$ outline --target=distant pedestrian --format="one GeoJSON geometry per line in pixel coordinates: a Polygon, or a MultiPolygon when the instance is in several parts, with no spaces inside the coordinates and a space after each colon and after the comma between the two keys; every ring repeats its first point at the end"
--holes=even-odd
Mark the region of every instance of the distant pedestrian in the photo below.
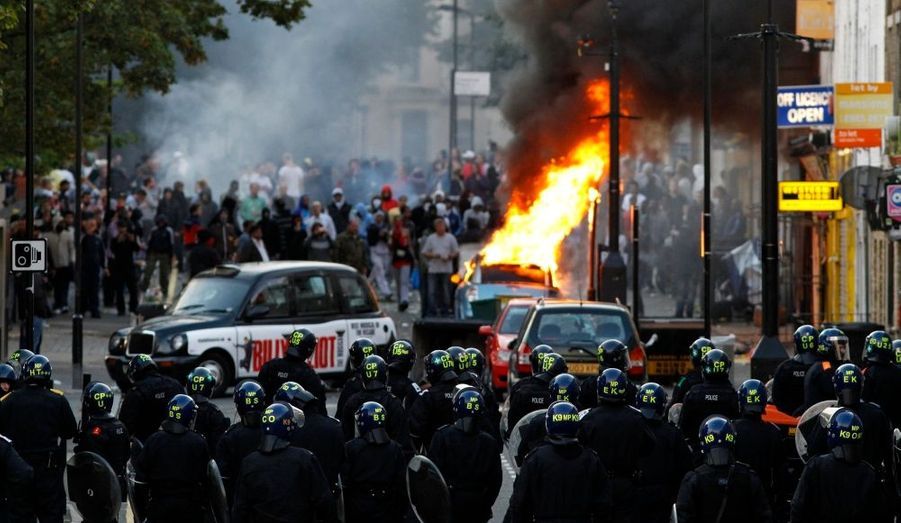
{"type": "Polygon", "coordinates": [[[337,234],[342,233],[347,227],[350,220],[351,206],[346,202],[342,188],[337,187],[332,190],[332,201],[327,208],[328,214],[334,222],[337,234]]]}
{"type": "Polygon", "coordinates": [[[364,276],[368,273],[370,264],[369,255],[369,251],[366,244],[359,236],[359,223],[357,219],[353,219],[348,222],[346,230],[340,233],[335,241],[334,250],[334,262],[351,266],[364,276]]]}
{"type": "Polygon", "coordinates": [[[100,318],[99,291],[101,273],[109,274],[106,264],[106,254],[103,240],[97,235],[98,225],[95,219],[91,218],[84,221],[84,236],[81,241],[82,283],[82,304],[83,310],[89,312],[93,318],[100,318]]]}
{"type": "Polygon", "coordinates": [[[243,244],[239,249],[236,262],[240,263],[257,262],[266,262],[270,261],[269,255],[263,240],[262,228],[258,224],[254,224],[249,228],[250,242],[243,244]]]}
{"type": "Polygon", "coordinates": [[[214,248],[215,241],[211,234],[208,230],[204,229],[197,234],[197,243],[188,256],[188,263],[190,271],[189,276],[192,278],[196,275],[206,270],[214,268],[222,262],[221,258],[214,248]]]}
{"type": "Polygon", "coordinates": [[[434,222],[435,232],[427,237],[422,249],[422,255],[427,260],[428,268],[428,310],[430,314],[439,315],[450,315],[451,292],[450,277],[453,270],[453,262],[460,252],[455,236],[448,234],[446,222],[441,218],[436,218],[434,222]]]}
{"type": "Polygon", "coordinates": [[[170,273],[172,269],[172,262],[175,251],[175,234],[169,226],[168,221],[164,215],[158,215],[155,220],[155,226],[151,231],[147,247],[147,262],[145,266],[142,287],[146,291],[149,287],[154,271],[159,270],[159,283],[164,299],[168,292],[170,273]]]}
{"type": "Polygon", "coordinates": [[[308,260],[315,261],[331,262],[333,260],[332,256],[334,243],[327,233],[324,227],[321,223],[314,223],[311,229],[311,235],[304,241],[304,247],[306,254],[308,260]]]}

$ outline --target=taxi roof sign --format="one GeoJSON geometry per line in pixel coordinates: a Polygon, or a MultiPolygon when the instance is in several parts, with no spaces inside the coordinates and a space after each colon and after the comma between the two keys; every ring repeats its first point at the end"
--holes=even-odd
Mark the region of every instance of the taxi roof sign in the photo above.
{"type": "Polygon", "coordinates": [[[835,181],[781,181],[779,185],[779,191],[778,208],[780,212],[833,212],[842,210],[844,203],[841,195],[839,182],[835,181]]]}

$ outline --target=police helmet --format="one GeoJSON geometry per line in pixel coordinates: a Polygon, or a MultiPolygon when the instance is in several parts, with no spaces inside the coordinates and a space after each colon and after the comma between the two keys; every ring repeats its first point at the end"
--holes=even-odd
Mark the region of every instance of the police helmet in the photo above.
{"type": "Polygon", "coordinates": [[[167,407],[167,420],[183,427],[189,430],[193,429],[197,413],[197,409],[195,401],[189,396],[184,394],[178,394],[169,401],[167,407]]]}
{"type": "Polygon", "coordinates": [[[892,342],[892,346],[894,354],[894,363],[897,365],[901,365],[901,340],[895,340],[892,342]]]}
{"type": "Polygon", "coordinates": [[[539,372],[536,377],[545,379],[548,382],[555,377],[563,373],[567,372],[568,368],[564,357],[556,352],[552,352],[545,355],[541,360],[541,364],[539,372]]]}
{"type": "Polygon", "coordinates": [[[259,449],[262,452],[267,453],[290,446],[293,433],[298,429],[298,421],[295,417],[295,410],[289,405],[282,403],[274,403],[265,408],[261,417],[261,422],[262,436],[259,449]]]}
{"type": "Polygon", "coordinates": [[[11,354],[8,362],[13,368],[15,370],[18,377],[22,377],[22,366],[27,360],[34,356],[34,352],[26,349],[18,349],[11,354]]]}
{"type": "Polygon", "coordinates": [[[98,417],[111,417],[111,412],[114,401],[114,394],[111,388],[103,382],[92,382],[84,389],[82,400],[82,411],[89,416],[98,417]]]}
{"type": "Polygon", "coordinates": [[[615,368],[625,372],[630,367],[629,352],[625,344],[618,340],[614,339],[608,339],[600,344],[597,349],[597,358],[600,369],[611,368],[615,368]]]}
{"type": "Polygon", "coordinates": [[[533,375],[537,374],[541,372],[541,362],[546,354],[554,353],[553,349],[549,346],[544,344],[541,344],[532,349],[529,355],[529,360],[533,375]]]}
{"type": "Polygon", "coordinates": [[[861,420],[853,411],[842,408],[831,417],[827,433],[827,444],[836,458],[852,463],[859,463],[862,459],[863,425],[861,420]]]}
{"type": "Polygon", "coordinates": [[[701,361],[704,355],[711,350],[716,348],[712,341],[704,337],[699,337],[690,345],[689,349],[690,357],[692,364],[695,368],[699,368],[701,365],[701,361]]]}
{"type": "Polygon", "coordinates": [[[286,403],[298,409],[303,410],[305,406],[314,400],[315,396],[296,382],[289,381],[282,384],[273,397],[273,401],[286,403]]]}
{"type": "Polygon", "coordinates": [[[415,349],[409,341],[401,339],[394,342],[389,348],[386,361],[388,365],[389,369],[405,373],[411,370],[415,362],[415,349]]]}
{"type": "Polygon", "coordinates": [[[767,391],[765,386],[760,380],[754,379],[750,379],[744,381],[740,386],[738,391],[739,401],[739,407],[742,414],[762,415],[765,410],[768,399],[767,391]]]}
{"type": "Polygon", "coordinates": [[[840,329],[834,328],[827,328],[820,332],[817,343],[816,352],[817,356],[822,360],[838,361],[848,359],[848,354],[847,350],[848,344],[848,337],[840,329]]]}
{"type": "Polygon", "coordinates": [[[731,362],[725,352],[719,349],[710,349],[701,359],[701,367],[702,377],[706,379],[727,378],[731,366],[731,362]]]}
{"type": "Polygon", "coordinates": [[[0,366],[0,383],[8,384],[10,389],[14,387],[18,380],[18,374],[11,364],[6,363],[2,363],[0,366]]]}
{"type": "Polygon", "coordinates": [[[448,352],[443,350],[434,350],[426,356],[425,364],[425,368],[428,381],[433,384],[444,381],[452,381],[457,378],[454,362],[448,352]]]}
{"type": "Polygon", "coordinates": [[[466,432],[473,432],[478,428],[477,421],[484,412],[484,399],[477,389],[473,387],[467,387],[454,394],[452,409],[456,426],[466,432]]]}
{"type": "Polygon", "coordinates": [[[889,335],[885,331],[877,330],[872,332],[866,337],[865,344],[865,358],[867,362],[874,363],[889,363],[893,361],[894,357],[892,346],[892,341],[889,335]]]}
{"type": "Polygon", "coordinates": [[[131,359],[126,372],[128,377],[133,383],[143,378],[148,373],[157,368],[156,364],[150,356],[146,354],[138,354],[131,359]]]}
{"type": "Polygon", "coordinates": [[[187,375],[188,392],[193,396],[199,396],[207,398],[211,397],[216,385],[217,380],[210,370],[204,367],[197,367],[187,375]]]}
{"type": "Polygon", "coordinates": [[[599,402],[608,403],[625,403],[628,379],[624,372],[618,369],[610,368],[603,371],[598,378],[597,383],[597,394],[599,402]]]}
{"type": "Polygon", "coordinates": [[[570,442],[575,440],[579,429],[580,421],[579,410],[571,403],[563,401],[556,401],[548,407],[545,417],[545,426],[548,437],[551,442],[570,442]]]}
{"type": "Polygon", "coordinates": [[[290,335],[288,339],[288,347],[286,353],[289,356],[303,360],[306,360],[314,354],[317,344],[316,336],[308,329],[302,328],[303,329],[294,330],[290,335]]]}
{"type": "Polygon", "coordinates": [[[635,406],[646,419],[653,420],[663,420],[665,413],[668,399],[665,389],[660,385],[654,382],[650,382],[643,385],[639,389],[635,399],[635,406]]]}
{"type": "Polygon", "coordinates": [[[553,401],[564,401],[575,404],[578,399],[580,390],[578,380],[572,375],[568,373],[563,373],[554,377],[550,383],[550,390],[553,401]]]}
{"type": "Polygon", "coordinates": [[[354,415],[355,423],[359,436],[371,443],[378,444],[383,444],[389,442],[390,438],[386,430],[387,422],[387,412],[383,405],[377,402],[372,401],[368,401],[362,404],[354,415]]]}
{"type": "Polygon", "coordinates": [[[796,352],[797,355],[808,353],[815,351],[819,334],[816,328],[810,325],[802,325],[795,330],[793,334],[793,339],[796,352]]]}
{"type": "Polygon", "coordinates": [[[38,354],[30,358],[23,364],[22,373],[24,380],[26,384],[36,384],[49,386],[52,382],[52,366],[49,359],[45,356],[38,354]]]}
{"type": "Polygon", "coordinates": [[[364,390],[373,390],[384,389],[387,385],[387,380],[388,368],[386,362],[379,355],[370,355],[363,360],[361,377],[364,390]]]}
{"type": "Polygon", "coordinates": [[[483,353],[478,349],[474,347],[470,347],[465,349],[466,354],[468,355],[467,364],[468,371],[478,377],[483,376],[485,365],[485,358],[483,353]]]}
{"type": "Polygon", "coordinates": [[[857,405],[861,399],[864,377],[860,369],[855,364],[847,363],[838,367],[835,371],[832,378],[833,386],[839,405],[844,406],[850,406],[857,405]]]}
{"type": "Polygon", "coordinates": [[[467,365],[466,361],[468,357],[465,352],[465,348],[458,346],[451,346],[446,349],[446,351],[450,356],[454,362],[454,369],[458,376],[462,375],[466,370],[467,365]]]}
{"type": "Polygon", "coordinates": [[[720,416],[711,416],[704,421],[699,431],[700,447],[706,463],[711,466],[724,466],[732,463],[736,436],[733,425],[727,420],[720,416]]]}
{"type": "Polygon", "coordinates": [[[364,359],[368,356],[376,354],[376,346],[369,338],[359,338],[350,345],[349,354],[351,368],[355,370],[360,368],[364,359]]]}
{"type": "Polygon", "coordinates": [[[252,426],[259,425],[260,415],[264,408],[265,392],[261,385],[255,381],[251,380],[246,380],[239,384],[234,390],[233,399],[238,413],[245,425],[252,426]]]}

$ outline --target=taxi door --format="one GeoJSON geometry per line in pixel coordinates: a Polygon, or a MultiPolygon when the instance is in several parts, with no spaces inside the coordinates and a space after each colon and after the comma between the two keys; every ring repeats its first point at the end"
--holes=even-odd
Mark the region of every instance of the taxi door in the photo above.
{"type": "Polygon", "coordinates": [[[339,374],[344,372],[347,364],[348,333],[346,317],[342,314],[339,293],[332,278],[325,271],[304,273],[292,276],[292,284],[294,292],[295,308],[294,328],[307,328],[317,337],[317,349],[307,363],[320,374],[339,374]]]}
{"type": "Polygon", "coordinates": [[[236,346],[233,354],[237,379],[256,377],[264,363],[271,359],[283,356],[287,348],[287,340],[294,328],[293,290],[291,277],[279,275],[265,278],[252,291],[250,300],[236,322],[236,346]],[[250,312],[260,313],[266,311],[263,315],[253,318],[247,316],[250,312]]]}

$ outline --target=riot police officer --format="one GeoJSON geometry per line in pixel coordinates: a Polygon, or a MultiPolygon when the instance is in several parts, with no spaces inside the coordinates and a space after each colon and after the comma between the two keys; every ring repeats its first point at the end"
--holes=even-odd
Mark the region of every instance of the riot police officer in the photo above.
{"type": "Polygon", "coordinates": [[[119,418],[125,425],[129,434],[143,443],[152,434],[156,432],[162,422],[167,416],[168,403],[175,396],[184,392],[183,387],[173,378],[160,374],[155,362],[147,354],[140,354],[133,357],[129,363],[127,370],[127,375],[134,385],[127,392],[120,407],[119,418]]]}
{"type": "Polygon", "coordinates": [[[304,422],[292,435],[292,445],[309,450],[317,457],[332,491],[336,498],[340,493],[339,481],[338,477],[344,460],[344,437],[340,423],[335,419],[322,414],[316,408],[311,408],[314,396],[297,383],[293,382],[285,382],[274,396],[275,401],[286,403],[303,413],[304,422]]]}
{"type": "Polygon", "coordinates": [[[0,397],[10,392],[16,388],[18,384],[18,376],[14,368],[7,363],[2,363],[0,366],[0,397]]]}
{"type": "Polygon", "coordinates": [[[711,349],[701,359],[702,383],[694,386],[684,398],[679,425],[686,440],[693,441],[704,420],[715,414],[731,419],[738,417],[738,397],[729,380],[729,371],[731,367],[731,362],[726,354],[718,349],[711,349]]]}
{"type": "Polygon", "coordinates": [[[732,422],[736,433],[735,454],[736,460],[748,465],[755,471],[769,497],[774,513],[779,514],[783,508],[772,503],[776,498],[784,463],[784,457],[782,449],[782,435],[779,429],[771,423],[761,420],[767,404],[767,391],[763,383],[755,379],[749,379],[741,384],[738,390],[740,417],[732,422]]]}
{"type": "Polygon", "coordinates": [[[621,370],[610,368],[601,373],[597,381],[599,405],[588,412],[582,420],[579,436],[580,441],[587,447],[597,452],[603,463],[610,479],[613,514],[610,520],[616,522],[627,522],[633,520],[636,497],[635,483],[639,476],[641,458],[649,455],[653,450],[655,443],[653,434],[646,424],[641,414],[626,402],[627,386],[627,377],[621,370]]]}
{"type": "Polygon", "coordinates": [[[791,521],[799,523],[834,523],[890,521],[889,513],[876,472],[870,464],[863,460],[862,442],[867,430],[860,418],[849,410],[843,409],[833,415],[830,421],[827,438],[830,453],[812,457],[805,465],[791,504],[791,521]]]}
{"type": "Polygon", "coordinates": [[[736,436],[732,423],[720,416],[711,416],[702,425],[699,432],[699,442],[705,463],[684,475],[675,506],[679,522],[691,522],[770,523],[773,519],[768,499],[761,482],[753,469],[735,460],[734,451],[736,436]]]}
{"type": "Polygon", "coordinates": [[[82,422],[75,440],[74,452],[92,452],[101,456],[109,463],[119,480],[124,493],[125,481],[125,468],[130,455],[130,441],[128,432],[123,423],[111,414],[114,401],[114,395],[112,389],[106,384],[99,382],[92,382],[84,389],[82,400],[82,422]]]}
{"type": "Polygon", "coordinates": [[[77,432],[77,423],[68,402],[60,391],[52,389],[52,369],[50,361],[44,355],[34,355],[22,365],[23,387],[3,397],[0,401],[0,431],[11,440],[22,459],[32,467],[34,476],[30,498],[22,506],[15,509],[25,511],[43,522],[62,522],[66,509],[66,495],[63,483],[63,476],[66,458],[66,440],[74,438],[77,432]]]}
{"type": "Polygon", "coordinates": [[[387,427],[390,436],[406,448],[412,449],[409,439],[409,431],[408,416],[402,405],[401,401],[390,393],[387,389],[387,364],[380,356],[372,355],[364,359],[362,376],[363,390],[350,398],[344,407],[341,420],[344,437],[343,441],[349,441],[355,437],[354,430],[355,426],[354,419],[355,414],[362,404],[368,401],[374,401],[384,406],[389,416],[387,427]]]}
{"type": "Polygon", "coordinates": [[[25,362],[33,356],[36,355],[32,351],[25,349],[18,349],[12,353],[6,363],[13,367],[20,381],[20,386],[24,380],[24,377],[22,373],[22,368],[25,362]]]}
{"type": "Polygon", "coordinates": [[[223,481],[230,504],[234,497],[234,486],[241,469],[242,460],[260,445],[261,434],[260,421],[265,405],[265,393],[262,388],[256,381],[246,380],[236,387],[233,394],[233,399],[239,420],[228,429],[219,441],[216,454],[216,459],[223,481]]]}
{"type": "Polygon", "coordinates": [[[772,390],[772,403],[781,411],[790,415],[797,414],[799,409],[804,405],[804,382],[807,371],[817,360],[815,353],[819,333],[812,325],[802,325],[795,330],[793,337],[795,355],[777,366],[773,379],[772,390]]]}
{"type": "Polygon", "coordinates": [[[202,521],[205,513],[203,501],[206,497],[207,471],[210,458],[206,441],[193,430],[197,409],[195,401],[185,394],[178,394],[169,401],[167,407],[167,418],[161,423],[160,430],[148,437],[140,453],[134,461],[136,489],[136,497],[143,500],[139,505],[146,504],[147,510],[146,519],[152,523],[175,521],[202,521]]]}
{"type": "Polygon", "coordinates": [[[545,418],[547,437],[547,444],[539,446],[529,453],[515,480],[505,521],[524,523],[536,521],[609,521],[610,495],[607,472],[601,460],[594,451],[582,445],[577,437],[580,428],[579,411],[573,404],[561,401],[552,403],[548,409],[545,418]]]}
{"type": "MultiPolygon", "coordinates": [[[[597,349],[598,375],[608,368],[616,368],[627,374],[630,365],[629,352],[627,347],[617,339],[610,339],[601,343],[597,349]]],[[[597,384],[598,376],[592,376],[582,381],[580,388],[579,403],[580,409],[593,408],[598,405],[597,390],[597,384]]],[[[630,405],[634,404],[637,391],[636,385],[629,381],[627,383],[626,402],[630,405]]]]}
{"type": "Polygon", "coordinates": [[[187,387],[189,395],[194,399],[197,409],[197,416],[193,430],[203,436],[207,442],[211,457],[215,453],[220,439],[230,425],[230,421],[214,403],[209,400],[216,386],[216,378],[209,370],[203,367],[198,367],[187,375],[187,387]]]}
{"type": "Polygon", "coordinates": [[[480,426],[496,440],[500,452],[503,448],[503,442],[500,431],[500,409],[493,392],[482,379],[484,371],[484,356],[478,348],[470,347],[460,353],[455,363],[459,383],[476,388],[483,398],[483,414],[480,418],[480,426]]]}
{"type": "Polygon", "coordinates": [[[399,443],[391,439],[386,429],[388,413],[378,402],[366,402],[355,412],[355,424],[359,436],[345,443],[346,459],[342,474],[344,482],[345,523],[391,523],[403,521],[409,509],[408,499],[406,493],[406,459],[404,450],[399,443]]]}
{"type": "Polygon", "coordinates": [[[338,398],[336,410],[336,416],[340,417],[344,410],[344,406],[349,398],[362,390],[361,367],[364,359],[368,356],[376,354],[376,346],[369,338],[361,338],[354,341],[349,348],[349,361],[352,375],[344,384],[338,398]]]}
{"type": "Polygon", "coordinates": [[[667,403],[667,394],[659,384],[651,382],[643,385],[638,391],[635,404],[654,436],[655,444],[651,453],[641,458],[639,464],[640,473],[636,482],[637,488],[636,496],[642,500],[637,506],[636,513],[637,521],[651,523],[668,523],[675,500],[683,477],[692,467],[692,459],[690,451],[680,431],[665,419],[667,403]]]}
{"type": "Polygon", "coordinates": [[[19,454],[13,445],[12,441],[4,436],[0,435],[0,487],[0,521],[12,520],[25,521],[33,520],[33,514],[29,512],[28,502],[34,478],[34,473],[32,468],[19,454]]]}
{"type": "Polygon", "coordinates": [[[545,409],[551,402],[550,398],[549,385],[554,376],[564,373],[568,370],[564,357],[554,352],[535,353],[539,346],[529,355],[533,374],[521,380],[511,387],[509,399],[510,404],[507,416],[507,426],[508,436],[522,417],[533,411],[545,409]]]}
{"type": "Polygon", "coordinates": [[[281,521],[320,521],[328,523],[338,522],[336,505],[328,484],[317,459],[309,450],[291,446],[292,435],[297,429],[298,424],[292,407],[283,403],[274,403],[265,409],[261,417],[262,437],[259,448],[244,459],[235,489],[235,501],[232,510],[232,522],[237,523],[264,521],[272,521],[275,514],[281,521]]]}
{"type": "Polygon", "coordinates": [[[396,397],[401,400],[405,409],[409,411],[413,403],[422,391],[418,384],[409,378],[409,374],[415,362],[415,351],[413,346],[408,340],[397,340],[389,347],[386,362],[388,366],[388,390],[396,397]]]}
{"type": "MultiPolygon", "coordinates": [[[[521,466],[526,456],[536,447],[544,443],[547,434],[544,416],[534,416],[528,424],[520,428],[521,440],[515,458],[517,465],[521,466]]],[[[553,378],[549,386],[551,402],[558,401],[565,401],[578,407],[577,399],[580,393],[578,380],[572,374],[564,373],[553,378]]]]}
{"type": "Polygon", "coordinates": [[[688,392],[696,385],[702,383],[701,364],[702,357],[711,350],[716,348],[712,341],[704,337],[700,337],[691,344],[689,348],[689,352],[692,368],[689,372],[680,377],[674,386],[671,400],[667,410],[673,405],[677,403],[682,403],[688,392]]]}
{"type": "Polygon", "coordinates": [[[308,365],[307,361],[315,352],[317,345],[317,340],[314,334],[307,329],[300,329],[292,332],[288,341],[288,346],[284,357],[272,359],[264,364],[260,370],[258,377],[258,381],[269,396],[266,400],[271,402],[272,396],[285,382],[290,381],[296,382],[316,397],[315,406],[325,415],[325,387],[322,381],[313,369],[308,365]]]}
{"type": "Polygon", "coordinates": [[[451,522],[486,522],[492,518],[492,507],[499,493],[503,478],[500,457],[494,436],[480,429],[479,418],[485,415],[485,403],[480,392],[473,386],[458,391],[453,400],[454,423],[438,430],[432,439],[428,454],[431,460],[437,465],[449,488],[451,495],[451,522]]]}
{"type": "Polygon", "coordinates": [[[864,371],[865,379],[863,385],[862,400],[878,404],[891,421],[894,427],[901,427],[901,369],[894,364],[894,352],[889,335],[883,331],[874,331],[866,337],[864,358],[868,363],[868,367],[864,371]]]}
{"type": "Polygon", "coordinates": [[[862,390],[865,380],[863,375],[858,367],[851,363],[846,363],[837,368],[833,376],[833,383],[838,406],[846,408],[856,414],[862,422],[864,432],[862,440],[863,459],[875,468],[879,477],[887,480],[891,479],[892,469],[892,428],[891,423],[887,416],[878,405],[861,400],[862,390]]]}
{"type": "Polygon", "coordinates": [[[842,331],[836,328],[827,328],[820,332],[817,343],[816,350],[817,361],[809,368],[805,377],[804,388],[804,410],[817,403],[828,400],[834,400],[835,396],[832,381],[835,369],[842,361],[847,359],[848,338],[842,331]]]}
{"type": "Polygon", "coordinates": [[[893,362],[896,366],[901,365],[901,340],[894,340],[892,343],[892,349],[894,357],[893,362]]]}
{"type": "MultiPolygon", "coordinates": [[[[430,387],[422,392],[414,402],[409,412],[409,429],[410,437],[415,448],[421,447],[427,449],[430,444],[432,436],[437,429],[452,422],[452,401],[455,387],[458,382],[453,360],[445,350],[434,350],[426,357],[425,364],[426,374],[430,387]]],[[[391,416],[391,410],[387,409],[389,413],[389,421],[391,416]]]]}

